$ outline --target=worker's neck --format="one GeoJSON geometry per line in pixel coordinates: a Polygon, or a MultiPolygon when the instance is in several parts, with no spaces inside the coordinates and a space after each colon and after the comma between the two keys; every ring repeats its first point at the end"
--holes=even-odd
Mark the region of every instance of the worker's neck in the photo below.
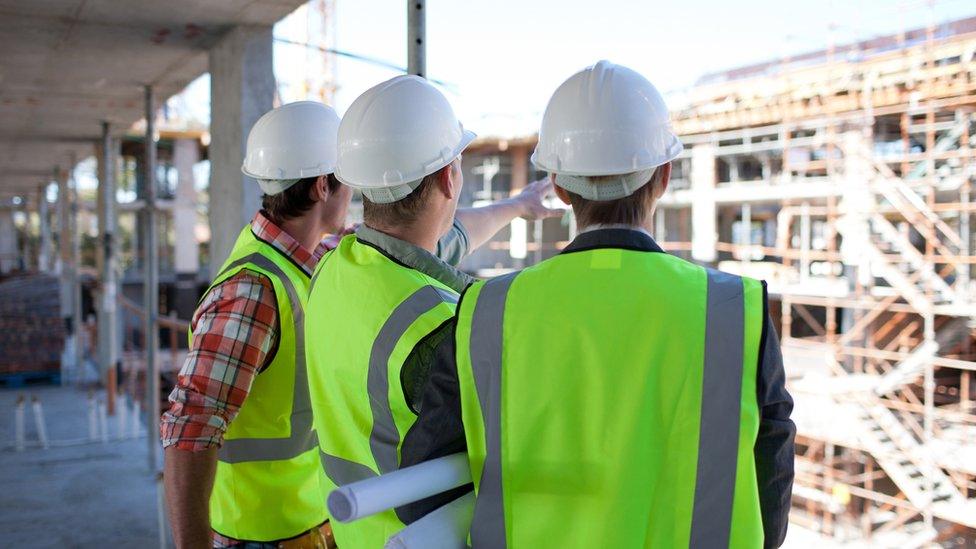
{"type": "Polygon", "coordinates": [[[366,225],[373,229],[409,243],[435,254],[437,244],[441,236],[436,228],[436,224],[428,223],[423,220],[420,220],[408,226],[393,226],[377,223],[366,223],[366,225]]]}
{"type": "Polygon", "coordinates": [[[322,240],[327,231],[326,225],[322,219],[320,214],[314,208],[302,216],[285,220],[280,224],[280,228],[298,242],[302,247],[311,252],[314,252],[322,240]]]}

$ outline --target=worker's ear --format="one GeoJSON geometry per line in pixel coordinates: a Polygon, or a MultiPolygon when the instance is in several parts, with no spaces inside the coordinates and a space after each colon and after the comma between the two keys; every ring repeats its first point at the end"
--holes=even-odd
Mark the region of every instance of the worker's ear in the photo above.
{"type": "Polygon", "coordinates": [[[437,174],[437,184],[440,191],[448,200],[453,199],[458,190],[454,188],[454,161],[440,170],[437,174]]]}
{"type": "Polygon", "coordinates": [[[321,175],[317,177],[315,182],[310,190],[310,199],[316,202],[325,201],[329,198],[328,181],[328,175],[321,175]]]}
{"type": "Polygon", "coordinates": [[[672,164],[673,163],[669,162],[660,167],[664,170],[661,176],[660,181],[661,190],[662,194],[667,189],[670,179],[672,172],[672,164]]]}
{"type": "Polygon", "coordinates": [[[550,173],[550,179],[553,183],[553,189],[556,195],[563,203],[567,205],[571,205],[568,192],[560,186],[555,185],[555,175],[550,173]]]}

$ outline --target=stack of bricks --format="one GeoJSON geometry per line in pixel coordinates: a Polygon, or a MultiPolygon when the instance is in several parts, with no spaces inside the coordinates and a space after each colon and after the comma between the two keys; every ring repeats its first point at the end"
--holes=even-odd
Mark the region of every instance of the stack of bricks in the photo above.
{"type": "Polygon", "coordinates": [[[60,314],[59,293],[59,280],[50,275],[29,275],[7,279],[0,283],[0,376],[58,373],[65,335],[65,328],[60,314]]]}

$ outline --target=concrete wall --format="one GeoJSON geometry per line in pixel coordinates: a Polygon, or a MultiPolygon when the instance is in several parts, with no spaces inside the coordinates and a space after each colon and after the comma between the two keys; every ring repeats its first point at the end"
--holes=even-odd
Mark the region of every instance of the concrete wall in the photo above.
{"type": "Polygon", "coordinates": [[[210,198],[210,223],[212,235],[210,246],[210,274],[214,275],[228,255],[241,228],[247,224],[260,207],[261,193],[255,181],[240,172],[248,133],[259,117],[272,108],[275,88],[272,60],[272,26],[240,26],[230,31],[210,50],[211,94],[211,142],[209,151],[211,163],[210,198]]]}

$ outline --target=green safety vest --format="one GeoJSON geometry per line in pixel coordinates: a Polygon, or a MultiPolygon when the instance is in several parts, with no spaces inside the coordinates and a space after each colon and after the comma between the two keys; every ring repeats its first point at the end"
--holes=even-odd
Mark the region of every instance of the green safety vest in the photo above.
{"type": "Polygon", "coordinates": [[[699,267],[668,254],[604,247],[561,254],[525,270],[471,286],[460,301],[457,324],[457,363],[465,435],[477,497],[470,536],[474,548],[593,547],[634,548],[722,547],[761,548],[763,533],[753,451],[759,427],[756,380],[764,307],[761,282],[699,267]]]}
{"type": "MultiPolygon", "coordinates": [[[[407,403],[401,383],[401,368],[415,346],[453,317],[458,294],[431,276],[397,263],[373,247],[349,234],[321,260],[315,272],[309,298],[306,346],[311,396],[322,459],[330,490],[338,486],[396,470],[399,464],[401,443],[417,417],[407,403]]],[[[405,525],[392,510],[349,523],[333,523],[333,529],[337,544],[344,549],[378,549],[405,525]]]]}
{"type": "Polygon", "coordinates": [[[211,288],[244,269],[268,276],[274,288],[280,328],[278,346],[273,358],[255,378],[246,400],[224,435],[224,442],[218,453],[217,469],[210,501],[211,526],[216,532],[235,539],[251,541],[274,541],[297,536],[324,522],[326,517],[324,477],[316,450],[317,442],[313,429],[305,363],[303,318],[309,283],[307,274],[280,251],[257,238],[247,226],[241,233],[230,255],[212,284],[211,288]]]}

